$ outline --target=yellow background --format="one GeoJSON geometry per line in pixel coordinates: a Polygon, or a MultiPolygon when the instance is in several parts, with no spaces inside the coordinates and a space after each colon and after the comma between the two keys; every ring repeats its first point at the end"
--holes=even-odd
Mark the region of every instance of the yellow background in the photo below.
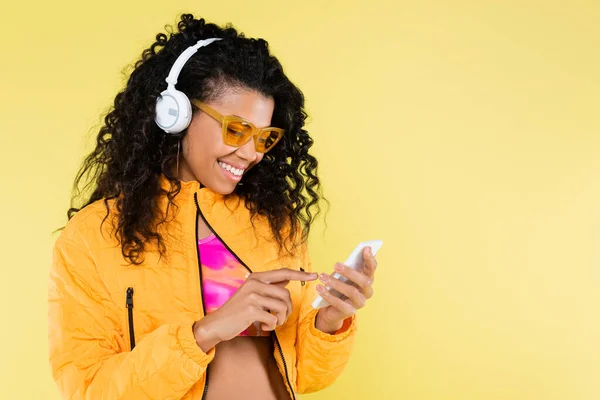
{"type": "Polygon", "coordinates": [[[188,11],[220,23],[231,21],[250,36],[266,37],[292,79],[304,90],[325,192],[332,204],[327,230],[317,224],[310,242],[317,269],[330,272],[334,262],[343,260],[359,240],[383,238],[375,297],[361,313],[360,334],[352,360],[337,384],[309,399],[529,399],[600,400],[600,158],[599,75],[600,4],[596,1],[306,1],[106,1],[8,2],[2,5],[1,98],[2,243],[0,358],[0,399],[59,399],[47,363],[46,320],[46,289],[53,230],[64,222],[72,180],[85,151],[90,149],[100,115],[111,103],[123,82],[122,72],[180,12],[188,11]]]}

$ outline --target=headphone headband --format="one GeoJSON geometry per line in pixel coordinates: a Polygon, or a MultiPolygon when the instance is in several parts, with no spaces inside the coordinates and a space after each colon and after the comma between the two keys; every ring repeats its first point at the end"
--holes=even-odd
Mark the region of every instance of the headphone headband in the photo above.
{"type": "Polygon", "coordinates": [[[192,111],[190,102],[187,96],[182,92],[175,88],[180,73],[186,62],[197,52],[199,48],[206,46],[217,40],[221,40],[221,38],[200,39],[196,44],[189,47],[179,55],[171,68],[166,80],[168,85],[166,90],[163,91],[157,99],[156,105],[155,122],[161,129],[167,133],[174,134],[180,133],[188,127],[191,121],[192,111]]]}
{"type": "Polygon", "coordinates": [[[208,39],[202,39],[198,41],[195,45],[189,47],[177,58],[172,67],[166,79],[166,82],[171,85],[175,86],[177,82],[180,73],[183,67],[188,60],[196,53],[199,48],[206,46],[217,40],[221,40],[221,38],[210,38],[208,39]]]}

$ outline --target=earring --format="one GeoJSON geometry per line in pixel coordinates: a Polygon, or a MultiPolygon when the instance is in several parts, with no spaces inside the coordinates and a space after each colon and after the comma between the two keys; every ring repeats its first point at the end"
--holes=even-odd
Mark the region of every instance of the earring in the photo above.
{"type": "Polygon", "coordinates": [[[178,140],[177,154],[176,169],[177,172],[176,173],[177,179],[179,179],[179,167],[180,149],[181,140],[182,139],[178,140]]]}

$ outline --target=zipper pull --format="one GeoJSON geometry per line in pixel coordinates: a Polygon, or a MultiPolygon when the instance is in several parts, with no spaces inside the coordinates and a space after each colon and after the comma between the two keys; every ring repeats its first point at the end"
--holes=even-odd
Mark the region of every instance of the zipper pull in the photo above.
{"type": "Polygon", "coordinates": [[[126,294],[126,306],[129,310],[129,308],[133,308],[133,297],[134,289],[131,287],[130,286],[127,290],[126,294]]]}
{"type": "Polygon", "coordinates": [[[126,292],[126,306],[128,310],[127,314],[128,314],[129,333],[130,337],[130,349],[132,352],[135,347],[135,338],[133,322],[133,297],[134,289],[131,287],[129,287],[126,292]]]}

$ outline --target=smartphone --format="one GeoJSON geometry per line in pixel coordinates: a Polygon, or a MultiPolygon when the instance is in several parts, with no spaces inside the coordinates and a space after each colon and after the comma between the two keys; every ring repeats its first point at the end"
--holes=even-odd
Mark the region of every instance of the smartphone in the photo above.
{"type": "MultiPolygon", "coordinates": [[[[351,268],[360,272],[364,269],[364,263],[363,252],[365,247],[371,247],[372,253],[375,256],[383,244],[383,240],[373,240],[359,243],[352,252],[343,264],[351,268]]],[[[319,309],[328,306],[328,302],[318,295],[312,305],[314,309],[319,309]]],[[[329,287],[325,288],[333,295],[339,298],[345,298],[345,296],[339,292],[329,287]]],[[[343,282],[347,282],[348,279],[336,272],[332,276],[332,278],[337,279],[343,282]]]]}

